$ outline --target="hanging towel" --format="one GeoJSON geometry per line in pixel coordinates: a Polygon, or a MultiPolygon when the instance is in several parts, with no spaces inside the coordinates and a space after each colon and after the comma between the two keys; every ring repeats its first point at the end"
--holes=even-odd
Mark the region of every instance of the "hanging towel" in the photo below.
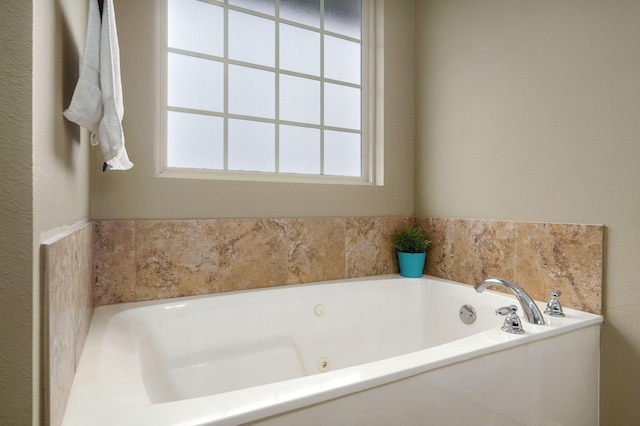
{"type": "Polygon", "coordinates": [[[63,112],[66,118],[91,131],[91,145],[99,145],[104,155],[106,166],[103,170],[126,170],[133,167],[126,151],[122,122],[124,112],[120,71],[119,49],[114,10],[112,0],[104,0],[102,20],[97,0],[90,0],[86,43],[79,79],[69,108],[63,112]]]}
{"type": "Polygon", "coordinates": [[[102,98],[100,87],[100,44],[101,18],[97,1],[90,0],[85,46],[81,65],[79,78],[69,108],[62,113],[67,119],[97,134],[99,125],[103,115],[102,98]]]}
{"type": "Polygon", "coordinates": [[[112,0],[105,0],[103,6],[102,26],[100,44],[100,80],[102,92],[103,115],[98,132],[99,143],[104,155],[106,162],[110,170],[127,170],[133,166],[128,157],[125,147],[125,140],[122,125],[122,120],[124,112],[120,68],[120,58],[114,7],[112,0]]]}

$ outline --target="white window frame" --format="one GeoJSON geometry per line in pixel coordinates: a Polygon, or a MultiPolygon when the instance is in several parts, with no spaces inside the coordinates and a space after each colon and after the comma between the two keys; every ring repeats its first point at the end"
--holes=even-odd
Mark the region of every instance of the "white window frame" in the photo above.
{"type": "MultiPolygon", "coordinates": [[[[245,181],[369,185],[383,185],[384,181],[383,98],[383,0],[363,0],[362,17],[362,85],[361,164],[362,175],[358,177],[306,174],[271,172],[260,172],[182,168],[167,166],[167,119],[169,110],[167,104],[167,77],[168,49],[167,26],[168,0],[155,1],[156,31],[156,44],[155,48],[156,58],[156,107],[155,126],[156,134],[154,146],[155,166],[155,176],[165,178],[207,179],[212,180],[240,180],[245,181]]],[[[216,0],[207,0],[214,4],[221,4],[216,0]]]]}

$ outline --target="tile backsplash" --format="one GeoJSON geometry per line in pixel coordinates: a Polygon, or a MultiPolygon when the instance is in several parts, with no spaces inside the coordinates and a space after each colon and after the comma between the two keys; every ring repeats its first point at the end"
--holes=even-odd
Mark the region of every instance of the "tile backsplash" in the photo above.
{"type": "Polygon", "coordinates": [[[390,242],[393,232],[409,224],[420,225],[434,242],[427,258],[426,273],[464,283],[474,284],[488,277],[499,277],[512,280],[522,286],[537,300],[546,300],[550,291],[560,289],[563,293],[562,302],[566,306],[599,313],[601,300],[604,226],[497,221],[466,219],[406,217],[368,217],[324,218],[288,218],[95,221],[95,268],[94,301],[98,305],[201,294],[385,274],[398,272],[397,260],[390,242]]]}
{"type": "Polygon", "coordinates": [[[393,231],[411,223],[414,219],[407,217],[360,217],[356,218],[288,218],[100,221],[95,223],[95,257],[96,278],[94,289],[95,304],[98,305],[293,284],[393,273],[398,271],[397,261],[390,242],[393,231]]]}
{"type": "Polygon", "coordinates": [[[416,222],[433,240],[434,244],[428,255],[426,273],[459,282],[473,284],[490,277],[498,277],[513,281],[525,289],[535,300],[547,301],[551,291],[562,290],[561,303],[566,306],[594,313],[601,313],[604,241],[604,225],[561,224],[440,218],[415,218],[416,222]]]}

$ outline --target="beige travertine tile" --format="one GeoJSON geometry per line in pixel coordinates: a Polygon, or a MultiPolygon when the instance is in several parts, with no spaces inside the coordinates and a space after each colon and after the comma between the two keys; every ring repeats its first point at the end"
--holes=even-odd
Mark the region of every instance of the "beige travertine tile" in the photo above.
{"type": "Polygon", "coordinates": [[[216,284],[216,291],[228,291],[284,285],[287,283],[287,245],[285,241],[286,219],[260,219],[226,219],[220,222],[218,233],[220,247],[219,256],[219,280],[216,284]]]}
{"type": "Polygon", "coordinates": [[[212,293],[215,289],[215,282],[218,271],[218,241],[206,238],[211,235],[209,228],[217,226],[215,220],[200,222],[196,220],[141,220],[136,222],[135,234],[136,238],[136,300],[158,299],[191,295],[212,293]]]}
{"type": "Polygon", "coordinates": [[[515,265],[515,222],[462,219],[454,219],[454,231],[453,256],[455,260],[453,267],[453,276],[455,281],[470,284],[475,284],[487,278],[496,277],[514,281],[515,265]]]}
{"type": "Polygon", "coordinates": [[[47,266],[47,278],[49,315],[48,322],[48,363],[49,376],[48,390],[49,416],[51,424],[61,424],[63,415],[75,372],[75,336],[74,317],[75,313],[71,302],[73,298],[73,259],[71,238],[66,237],[51,244],[46,248],[47,266]]]}
{"type": "Polygon", "coordinates": [[[432,246],[427,255],[426,266],[426,273],[435,276],[447,279],[453,279],[453,266],[455,263],[453,252],[454,232],[454,219],[446,218],[415,218],[415,225],[420,227],[427,236],[432,242],[432,246]]]}
{"type": "Polygon", "coordinates": [[[82,349],[93,311],[93,299],[91,290],[93,270],[93,230],[91,225],[87,224],[52,242],[44,244],[45,271],[44,275],[47,310],[47,322],[45,326],[47,361],[45,374],[48,374],[46,409],[50,424],[57,425],[61,423],[76,368],[82,349]]]}
{"type": "Polygon", "coordinates": [[[355,217],[346,219],[346,227],[345,260],[346,268],[345,277],[349,278],[394,273],[399,271],[396,252],[391,245],[393,233],[413,223],[412,218],[404,217],[400,218],[388,217],[355,217]]]}
{"type": "Polygon", "coordinates": [[[558,289],[563,293],[560,299],[563,306],[570,307],[595,313],[601,313],[601,303],[603,244],[604,227],[596,225],[583,225],[536,223],[517,223],[517,253],[516,280],[533,297],[538,300],[548,300],[550,291],[558,289]]]}
{"type": "Polygon", "coordinates": [[[288,248],[287,258],[288,284],[295,284],[344,278],[345,268],[345,220],[340,218],[302,218],[286,220],[286,241],[288,248]]]}
{"type": "Polygon", "coordinates": [[[95,306],[135,301],[136,271],[135,230],[135,220],[125,221],[96,221],[94,225],[94,265],[95,271],[94,300],[95,306]]]}
{"type": "Polygon", "coordinates": [[[95,246],[96,304],[255,288],[341,278],[384,274],[398,271],[396,255],[390,243],[394,231],[412,223],[421,227],[435,243],[427,256],[427,273],[460,282],[474,284],[488,277],[500,277],[513,280],[542,300],[546,299],[549,285],[540,287],[540,282],[557,283],[565,293],[562,300],[565,305],[595,311],[599,310],[601,296],[603,228],[583,225],[558,225],[448,218],[356,217],[348,218],[234,219],[96,222],[95,246]],[[548,238],[553,238],[554,253],[550,254],[539,247],[551,247],[548,238]]]}
{"type": "Polygon", "coordinates": [[[75,232],[73,236],[75,240],[74,247],[74,262],[77,266],[77,277],[74,286],[74,297],[73,302],[76,311],[75,316],[75,365],[77,366],[82,351],[93,313],[94,300],[93,293],[93,284],[95,280],[94,263],[94,233],[93,224],[90,223],[75,232]]]}

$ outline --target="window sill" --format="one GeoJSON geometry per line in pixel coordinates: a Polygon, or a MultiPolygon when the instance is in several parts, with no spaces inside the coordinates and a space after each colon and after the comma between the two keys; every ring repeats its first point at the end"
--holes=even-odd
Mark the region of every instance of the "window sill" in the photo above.
{"type": "Polygon", "coordinates": [[[221,171],[201,169],[167,168],[156,173],[156,177],[165,178],[181,178],[186,179],[209,180],[239,181],[262,182],[294,183],[317,184],[352,185],[369,185],[373,186],[373,183],[362,177],[315,175],[288,173],[257,172],[235,171],[221,171]]]}

